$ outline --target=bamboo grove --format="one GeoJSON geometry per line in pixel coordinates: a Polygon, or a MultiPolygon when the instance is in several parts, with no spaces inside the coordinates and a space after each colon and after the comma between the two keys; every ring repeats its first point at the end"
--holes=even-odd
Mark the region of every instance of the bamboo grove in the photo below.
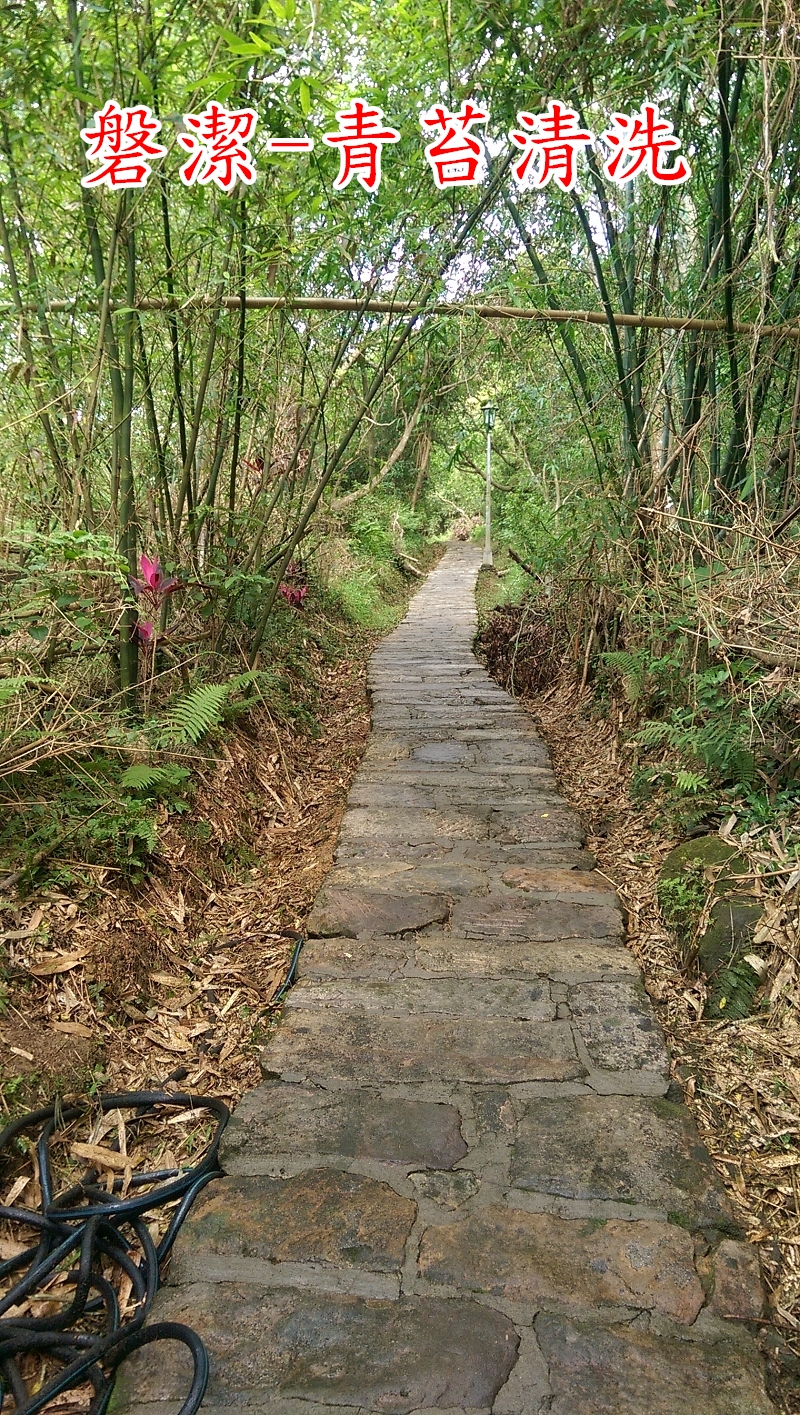
{"type": "Polygon", "coordinates": [[[288,578],[367,507],[381,525],[435,532],[480,506],[481,399],[498,403],[499,526],[544,581],[579,565],[584,595],[565,613],[578,657],[626,643],[619,587],[637,604],[666,578],[710,566],[723,539],[758,568],[789,538],[799,510],[800,341],[798,26],[791,4],[612,3],[422,0],[213,3],[13,0],[1,11],[3,80],[0,157],[3,520],[6,674],[46,695],[80,663],[92,691],[136,714],[146,710],[156,654],[136,629],[142,618],[128,584],[146,554],[178,587],[154,600],[159,673],[200,674],[262,664],[288,578]],[[172,143],[186,114],[213,100],[255,108],[264,134],[322,133],[356,94],[379,106],[402,137],[385,155],[380,190],[332,189],[337,157],[318,140],[311,154],[286,158],[258,148],[258,181],[230,191],[183,186],[166,160],[140,191],[87,190],[83,129],[106,100],[149,104],[172,143]],[[516,191],[506,136],[521,106],[535,111],[557,94],[598,134],[607,115],[653,99],[674,124],[693,171],[683,186],[608,182],[597,145],[587,147],[574,190],[516,191]],[[438,191],[424,158],[419,112],[438,100],[454,105],[476,99],[489,110],[484,184],[438,191]],[[595,312],[605,323],[485,320],[469,309],[475,304],[595,312]],[[651,328],[658,319],[706,321],[715,328],[651,328]]]}

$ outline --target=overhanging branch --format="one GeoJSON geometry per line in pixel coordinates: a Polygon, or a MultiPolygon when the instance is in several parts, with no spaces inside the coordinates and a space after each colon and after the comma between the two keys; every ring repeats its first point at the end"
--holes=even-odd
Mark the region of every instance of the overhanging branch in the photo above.
{"type": "MultiPolygon", "coordinates": [[[[431,304],[395,300],[280,296],[247,296],[244,301],[246,310],[315,310],[364,314],[394,314],[399,317],[418,314],[427,318],[439,316],[470,316],[484,319],[525,320],[530,322],[580,324],[607,326],[609,321],[605,311],[577,309],[546,309],[495,304],[442,302],[431,304]]],[[[668,317],[620,313],[613,313],[614,324],[623,327],[702,332],[728,332],[731,327],[725,319],[706,319],[689,316],[668,317]]],[[[239,296],[209,296],[191,296],[185,300],[157,297],[141,299],[134,307],[139,311],[170,312],[186,310],[218,308],[239,310],[242,302],[239,296]]],[[[734,321],[732,331],[740,335],[800,340],[800,318],[791,322],[773,325],[734,321]]],[[[48,313],[65,313],[96,309],[96,301],[79,299],[50,301],[45,308],[48,313]]],[[[20,312],[9,304],[0,307],[0,315],[18,317],[20,312]]],[[[35,313],[37,306],[26,306],[31,311],[35,313]]]]}

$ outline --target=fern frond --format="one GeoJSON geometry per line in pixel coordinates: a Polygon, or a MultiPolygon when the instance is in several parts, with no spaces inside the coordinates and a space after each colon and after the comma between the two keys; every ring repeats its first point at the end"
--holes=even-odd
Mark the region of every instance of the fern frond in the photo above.
{"type": "Polygon", "coordinates": [[[680,769],[676,772],[674,784],[676,789],[684,794],[696,795],[700,792],[708,789],[710,785],[708,778],[702,774],[686,769],[680,769]]]}
{"type": "Polygon", "coordinates": [[[162,778],[162,768],[149,766],[142,764],[133,764],[124,771],[120,779],[122,786],[127,789],[138,790],[146,789],[159,783],[162,778]]]}
{"type": "Polygon", "coordinates": [[[196,743],[209,731],[221,724],[224,705],[231,689],[231,683],[199,685],[173,705],[165,724],[165,740],[174,744],[196,743]]]}
{"type": "Polygon", "coordinates": [[[637,744],[646,747],[651,747],[662,744],[669,739],[671,731],[670,725],[663,722],[652,721],[644,723],[633,739],[637,744]]]}
{"type": "Polygon", "coordinates": [[[642,695],[646,686],[647,674],[641,654],[623,650],[608,651],[602,655],[603,661],[608,667],[616,670],[621,677],[626,698],[633,705],[642,695]]]}
{"type": "Polygon", "coordinates": [[[170,764],[162,766],[151,766],[144,764],[133,764],[124,771],[120,779],[122,787],[129,790],[144,791],[180,785],[188,779],[191,774],[188,768],[170,764]]]}
{"type": "Polygon", "coordinates": [[[757,972],[743,958],[720,972],[716,979],[706,1007],[706,1015],[715,1018],[729,1018],[733,1020],[740,1020],[750,1015],[761,980],[757,972]]]}

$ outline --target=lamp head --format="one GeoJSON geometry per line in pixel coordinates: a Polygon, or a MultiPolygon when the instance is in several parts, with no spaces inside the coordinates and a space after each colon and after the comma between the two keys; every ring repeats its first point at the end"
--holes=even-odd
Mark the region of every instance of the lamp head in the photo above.
{"type": "Polygon", "coordinates": [[[482,407],[484,422],[487,432],[493,428],[495,420],[495,408],[492,403],[487,401],[482,407]]]}

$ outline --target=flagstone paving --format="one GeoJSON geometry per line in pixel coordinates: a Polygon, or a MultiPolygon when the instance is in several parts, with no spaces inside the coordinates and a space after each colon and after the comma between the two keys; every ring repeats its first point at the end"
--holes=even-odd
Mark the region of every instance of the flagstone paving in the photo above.
{"type": "MultiPolygon", "coordinates": [[[[212,1370],[204,1411],[253,1410],[278,1415],[405,1415],[428,1411],[479,1415],[766,1415],[772,1411],[754,1333],[764,1305],[757,1255],[743,1240],[723,1189],[669,1073],[664,1040],[624,937],[617,897],[584,848],[579,820],[559,796],[545,749],[523,710],[493,683],[472,655],[478,550],[455,543],[418,593],[406,618],[370,661],[373,731],[342,825],[335,865],[315,903],[297,985],[263,1057],[264,1083],[242,1101],[227,1132],[222,1158],[226,1176],[203,1191],[180,1235],[155,1316],[190,1323],[207,1341],[212,1370]]],[[[188,1387],[186,1354],[172,1343],[149,1347],[128,1363],[114,1405],[140,1415],[175,1415],[188,1387]]]]}

